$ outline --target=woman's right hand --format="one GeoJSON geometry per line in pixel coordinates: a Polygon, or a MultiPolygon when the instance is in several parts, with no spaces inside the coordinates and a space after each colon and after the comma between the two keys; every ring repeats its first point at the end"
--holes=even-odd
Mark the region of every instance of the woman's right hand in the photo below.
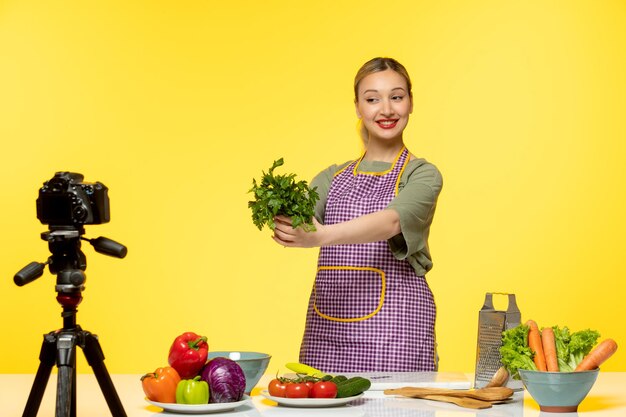
{"type": "Polygon", "coordinates": [[[274,218],[275,224],[273,239],[279,244],[286,247],[305,247],[307,248],[320,246],[324,226],[322,225],[313,217],[312,220],[315,230],[307,231],[302,227],[293,228],[291,218],[281,215],[279,215],[274,218]]]}

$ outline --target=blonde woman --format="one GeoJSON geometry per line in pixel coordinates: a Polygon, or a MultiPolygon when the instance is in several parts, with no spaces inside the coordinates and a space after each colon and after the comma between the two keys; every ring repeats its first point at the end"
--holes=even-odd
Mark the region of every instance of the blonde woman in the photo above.
{"type": "Polygon", "coordinates": [[[365,150],[360,158],[327,168],[311,181],[321,195],[313,221],[317,231],[307,232],[300,227],[293,229],[289,217],[277,216],[274,240],[281,245],[291,247],[320,247],[317,273],[310,299],[299,361],[327,372],[418,371],[434,371],[437,367],[435,344],[435,303],[425,276],[432,267],[428,238],[442,184],[441,174],[434,165],[410,153],[404,144],[403,133],[413,109],[412,85],[406,69],[393,58],[375,58],[364,64],[355,77],[354,87],[356,112],[360,121],[365,150]]]}

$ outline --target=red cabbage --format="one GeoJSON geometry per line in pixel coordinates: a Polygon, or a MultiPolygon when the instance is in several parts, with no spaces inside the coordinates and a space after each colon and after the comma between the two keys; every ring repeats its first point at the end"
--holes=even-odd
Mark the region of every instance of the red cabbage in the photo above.
{"type": "Polygon", "coordinates": [[[243,397],[246,383],[245,375],[240,365],[230,359],[222,357],[218,357],[209,361],[203,368],[201,372],[201,379],[207,382],[209,386],[209,403],[223,403],[240,401],[243,397]]]}

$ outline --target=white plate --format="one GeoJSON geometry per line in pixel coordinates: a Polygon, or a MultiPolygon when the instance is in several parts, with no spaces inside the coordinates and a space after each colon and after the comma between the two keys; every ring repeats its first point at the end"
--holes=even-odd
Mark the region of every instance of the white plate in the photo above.
{"type": "Polygon", "coordinates": [[[276,402],[280,405],[291,407],[310,408],[333,407],[341,406],[358,399],[363,396],[363,393],[355,396],[343,398],[335,398],[331,399],[323,398],[287,398],[270,396],[268,390],[264,390],[260,394],[268,399],[276,402]]]}
{"type": "Polygon", "coordinates": [[[360,376],[369,379],[371,383],[370,391],[382,391],[389,389],[407,387],[417,387],[459,389],[471,389],[471,383],[465,374],[458,372],[390,372],[386,373],[376,372],[371,373],[364,373],[352,374],[348,373],[344,374],[349,378],[353,376],[360,376]]]}
{"type": "Polygon", "coordinates": [[[241,401],[225,403],[194,404],[187,404],[165,403],[157,402],[146,399],[147,402],[158,407],[162,408],[166,411],[174,413],[187,414],[203,414],[220,412],[232,410],[247,403],[250,399],[250,396],[244,395],[241,401]]]}

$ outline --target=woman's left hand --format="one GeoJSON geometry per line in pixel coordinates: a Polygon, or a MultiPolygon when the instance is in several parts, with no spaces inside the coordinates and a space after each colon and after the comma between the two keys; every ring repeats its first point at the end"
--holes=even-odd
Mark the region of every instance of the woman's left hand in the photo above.
{"type": "Polygon", "coordinates": [[[307,231],[302,227],[293,228],[291,218],[279,215],[274,218],[275,224],[273,239],[279,244],[286,247],[313,247],[320,246],[321,239],[320,241],[321,232],[324,227],[313,216],[312,220],[315,230],[307,231]]]}

